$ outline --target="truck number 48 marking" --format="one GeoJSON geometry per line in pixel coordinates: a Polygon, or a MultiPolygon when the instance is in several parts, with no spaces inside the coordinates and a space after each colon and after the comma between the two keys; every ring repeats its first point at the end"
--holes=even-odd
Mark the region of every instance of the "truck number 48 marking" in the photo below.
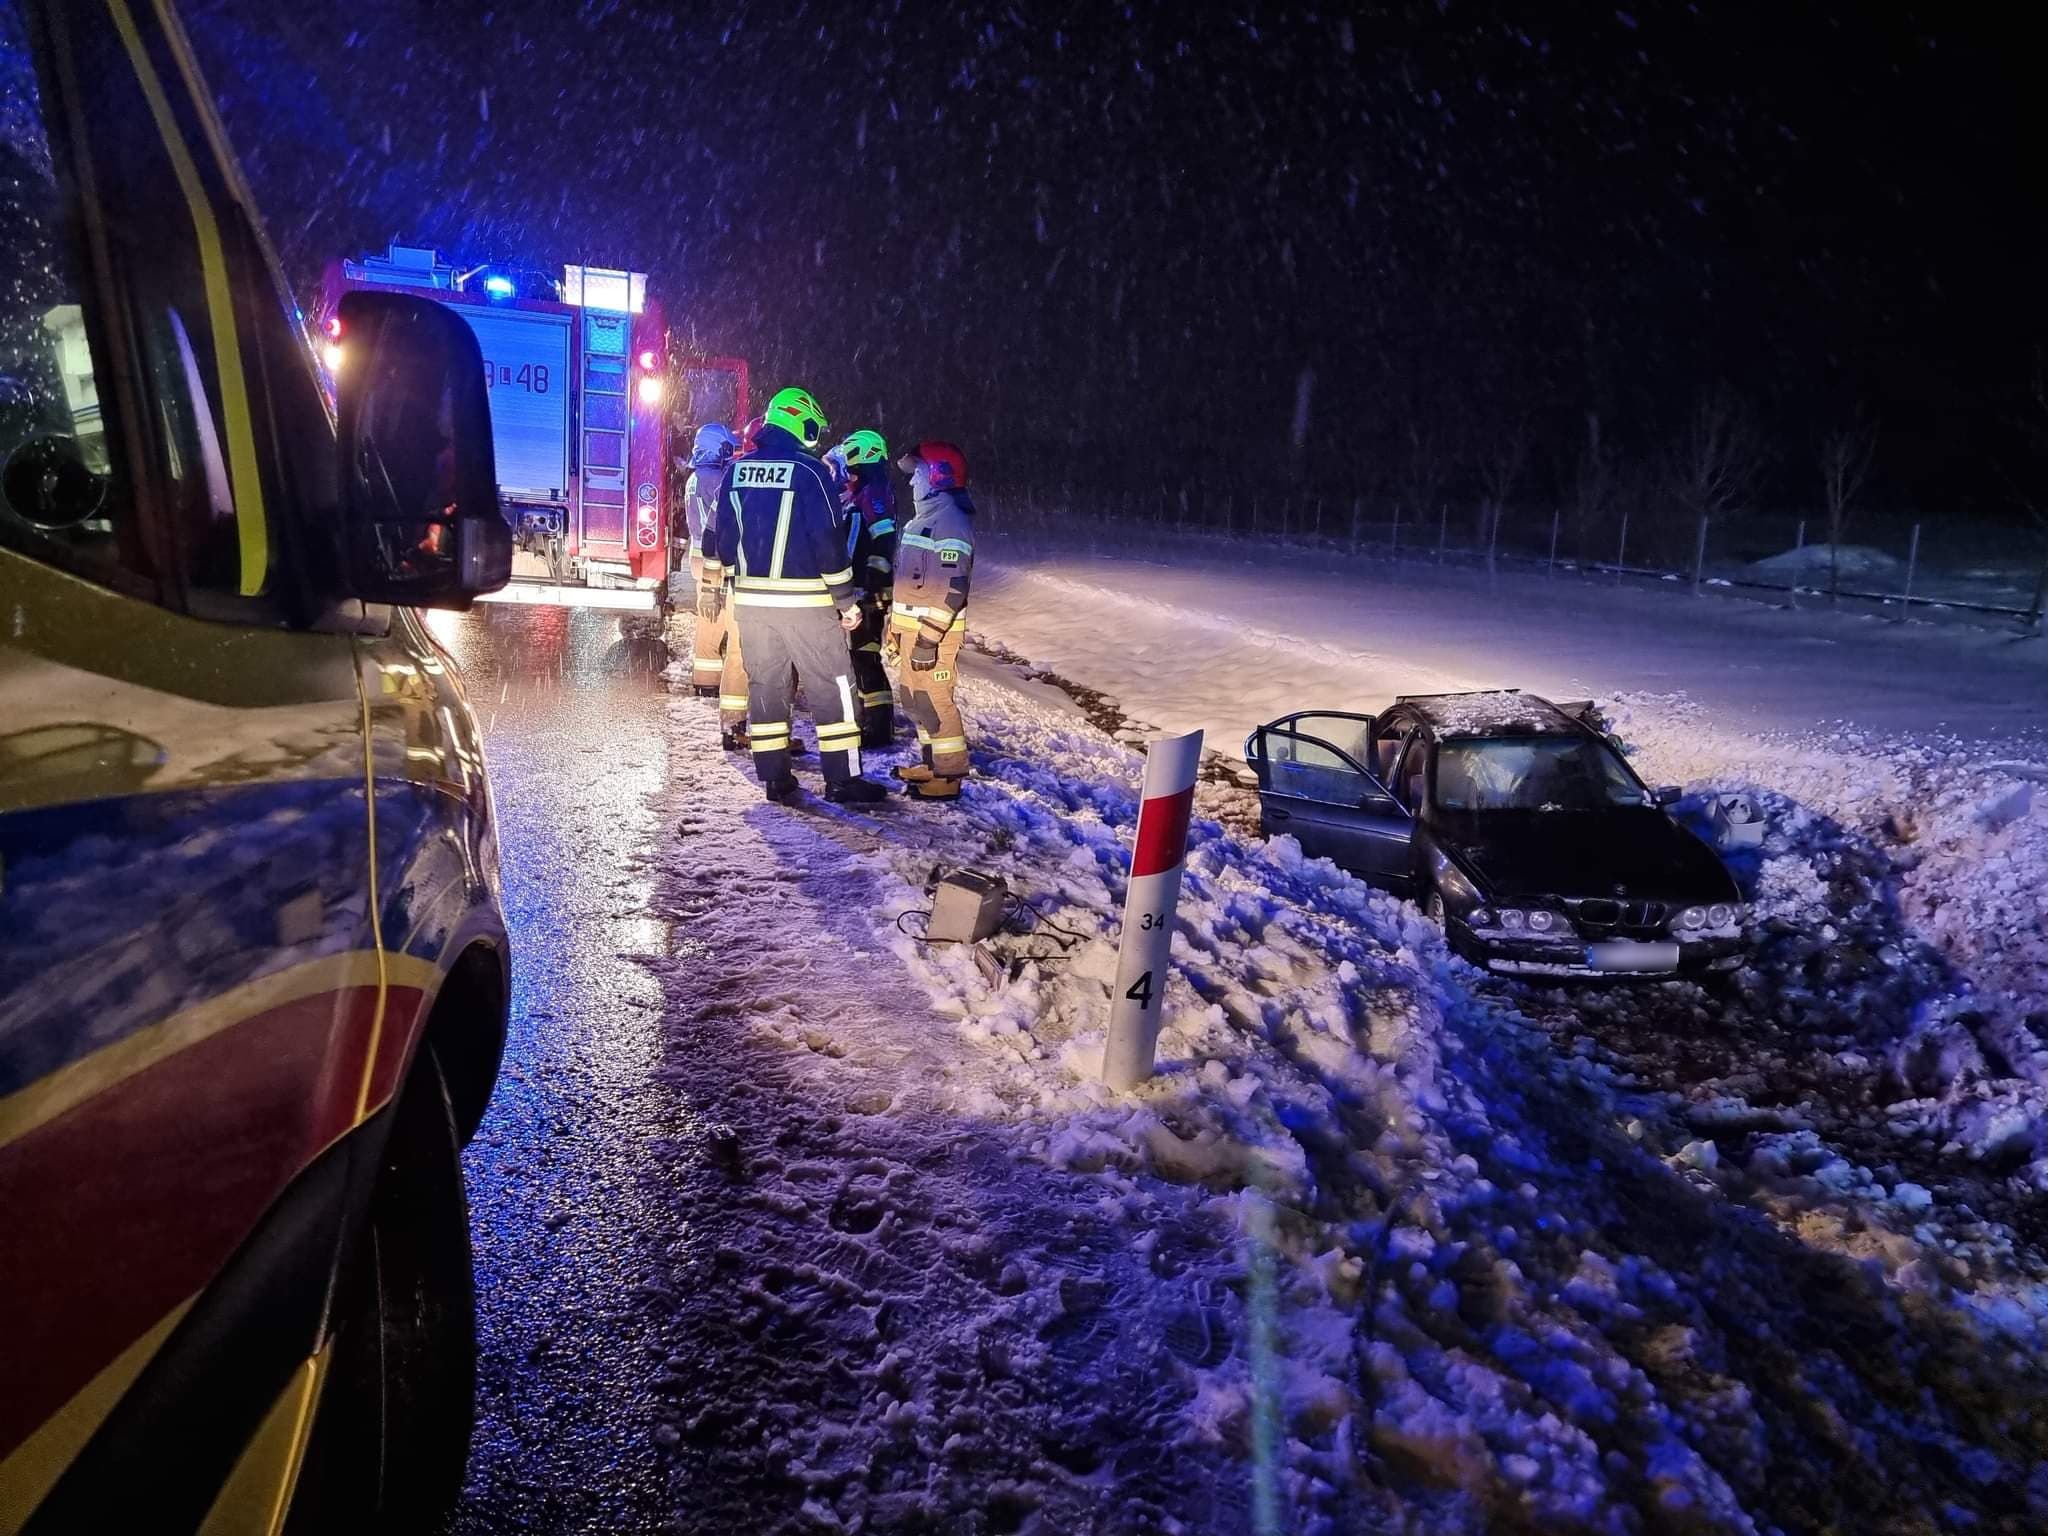
{"type": "Polygon", "coordinates": [[[483,368],[487,386],[492,388],[517,387],[532,393],[546,393],[550,391],[551,369],[547,364],[529,363],[520,365],[516,370],[510,365],[498,365],[485,358],[483,368]]]}

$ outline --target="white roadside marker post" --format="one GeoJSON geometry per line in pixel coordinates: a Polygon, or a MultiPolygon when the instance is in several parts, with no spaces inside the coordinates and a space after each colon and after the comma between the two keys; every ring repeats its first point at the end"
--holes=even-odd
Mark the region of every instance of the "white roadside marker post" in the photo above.
{"type": "Polygon", "coordinates": [[[1148,747],[1103,1065],[1103,1081],[1118,1091],[1128,1091],[1151,1076],[1164,1001],[1172,935],[1184,864],[1186,840],[1203,737],[1199,731],[1154,741],[1148,747]]]}

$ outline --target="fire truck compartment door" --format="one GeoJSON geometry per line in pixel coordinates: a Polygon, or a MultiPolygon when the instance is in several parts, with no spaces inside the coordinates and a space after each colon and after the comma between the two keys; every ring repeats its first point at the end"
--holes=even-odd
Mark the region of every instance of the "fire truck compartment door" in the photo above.
{"type": "Polygon", "coordinates": [[[571,479],[568,472],[571,323],[571,316],[455,305],[478,337],[489,387],[498,480],[502,493],[562,502],[571,479]]]}

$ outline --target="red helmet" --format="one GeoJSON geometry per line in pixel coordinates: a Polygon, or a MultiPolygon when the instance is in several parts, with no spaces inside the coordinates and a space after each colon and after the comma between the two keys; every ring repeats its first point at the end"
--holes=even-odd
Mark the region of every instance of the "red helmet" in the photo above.
{"type": "Polygon", "coordinates": [[[963,489],[968,485],[967,464],[963,453],[954,445],[945,441],[927,440],[919,442],[913,450],[898,461],[905,473],[912,473],[920,464],[926,469],[928,485],[934,490],[963,489]]]}
{"type": "Polygon", "coordinates": [[[765,424],[765,416],[757,415],[748,420],[740,432],[739,452],[751,454],[757,451],[756,435],[765,424]]]}

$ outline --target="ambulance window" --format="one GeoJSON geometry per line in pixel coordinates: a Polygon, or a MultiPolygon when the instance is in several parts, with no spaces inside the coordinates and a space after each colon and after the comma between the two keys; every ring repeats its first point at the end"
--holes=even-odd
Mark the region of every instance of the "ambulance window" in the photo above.
{"type": "Polygon", "coordinates": [[[96,205],[125,325],[136,357],[141,436],[152,443],[151,479],[162,487],[166,534],[188,591],[256,597],[267,586],[274,540],[266,519],[255,444],[260,375],[245,366],[249,323],[230,295],[247,294],[253,263],[175,61],[155,43],[126,45],[113,26],[78,26],[70,30],[81,100],[76,118],[96,186],[96,205]]]}
{"type": "Polygon", "coordinates": [[[77,244],[71,192],[52,157],[40,86],[21,9],[15,0],[0,0],[0,228],[7,232],[0,242],[0,541],[92,578],[127,587],[151,574],[134,502],[118,482],[98,388],[100,375],[84,308],[90,297],[77,244]]]}

